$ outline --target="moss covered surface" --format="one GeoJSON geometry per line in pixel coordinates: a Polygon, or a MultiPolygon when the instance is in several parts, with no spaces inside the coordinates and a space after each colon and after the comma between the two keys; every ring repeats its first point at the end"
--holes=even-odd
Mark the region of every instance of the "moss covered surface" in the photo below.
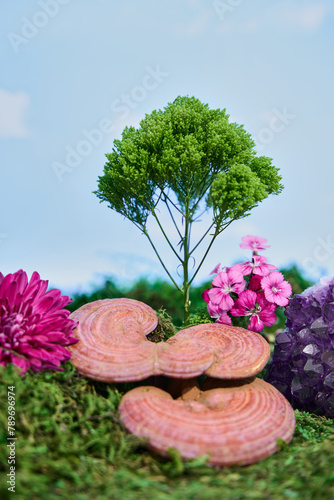
{"type": "Polygon", "coordinates": [[[334,421],[297,411],[297,426],[294,438],[290,445],[283,444],[279,452],[271,457],[256,464],[244,467],[213,468],[205,465],[205,458],[192,461],[182,461],[177,452],[171,451],[169,459],[158,457],[146,450],[143,441],[127,433],[119,422],[117,408],[123,393],[130,388],[130,384],[109,385],[88,380],[78,374],[70,361],[65,366],[65,372],[41,372],[20,377],[13,366],[0,367],[1,402],[5,402],[1,416],[1,472],[0,499],[13,498],[17,500],[38,499],[74,498],[80,500],[97,499],[155,500],[238,499],[271,499],[294,498],[327,500],[334,497],[334,472],[333,467],[334,445],[334,421]],[[16,494],[7,491],[6,476],[8,472],[7,419],[6,411],[7,387],[14,385],[16,394],[16,494]]]}

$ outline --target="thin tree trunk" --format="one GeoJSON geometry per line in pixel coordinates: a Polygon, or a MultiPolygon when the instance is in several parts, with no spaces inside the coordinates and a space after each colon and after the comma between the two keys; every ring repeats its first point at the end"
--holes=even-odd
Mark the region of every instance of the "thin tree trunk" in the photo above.
{"type": "Polygon", "coordinates": [[[186,207],[185,218],[185,224],[184,247],[183,275],[184,276],[183,285],[183,291],[184,313],[184,324],[186,327],[189,323],[189,309],[190,305],[189,296],[189,290],[190,286],[189,281],[189,272],[188,268],[190,253],[189,255],[190,236],[190,232],[189,211],[189,206],[188,203],[186,207]]]}

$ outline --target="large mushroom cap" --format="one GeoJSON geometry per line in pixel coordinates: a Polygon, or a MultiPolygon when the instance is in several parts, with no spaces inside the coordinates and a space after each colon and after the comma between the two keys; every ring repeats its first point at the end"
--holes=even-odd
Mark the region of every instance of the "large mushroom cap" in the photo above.
{"type": "Polygon", "coordinates": [[[133,299],[106,299],[84,305],[72,314],[71,318],[79,322],[73,335],[81,341],[70,347],[72,355],[72,361],[80,373],[91,378],[107,382],[120,382],[141,380],[153,375],[162,375],[181,378],[191,378],[203,374],[220,378],[235,379],[253,376],[260,372],[267,362],[270,355],[269,345],[259,334],[240,328],[216,324],[203,324],[183,330],[167,341],[155,344],[147,340],[146,336],[156,327],[158,322],[156,314],[149,306],[133,299]]]}
{"type": "Polygon", "coordinates": [[[170,447],[178,448],[183,458],[193,458],[203,455],[209,455],[209,464],[221,466],[251,464],[267,457],[277,451],[277,440],[282,439],[287,442],[291,440],[295,425],[294,413],[289,403],[274,387],[260,379],[256,379],[243,385],[235,383],[230,387],[224,382],[225,387],[194,392],[196,401],[188,398],[174,400],[170,394],[155,387],[137,387],[123,396],[119,409],[121,419],[128,431],[140,437],[148,437],[148,447],[165,456],[170,447]]]}
{"type": "Polygon", "coordinates": [[[235,379],[251,377],[259,373],[269,360],[270,354],[270,347],[268,343],[262,336],[257,333],[237,327],[214,323],[207,323],[194,326],[179,332],[173,337],[166,342],[169,343],[176,343],[190,339],[195,340],[199,346],[210,348],[213,353],[213,361],[209,368],[203,373],[208,376],[223,379],[235,379]]]}
{"type": "Polygon", "coordinates": [[[71,314],[71,319],[80,321],[73,335],[81,341],[77,343],[77,348],[70,351],[72,355],[71,360],[81,374],[90,378],[107,382],[115,381],[121,382],[145,379],[152,374],[152,361],[155,355],[155,344],[147,341],[146,337],[158,324],[157,316],[153,309],[141,302],[131,299],[108,299],[100,300],[86,304],[71,314]]]}

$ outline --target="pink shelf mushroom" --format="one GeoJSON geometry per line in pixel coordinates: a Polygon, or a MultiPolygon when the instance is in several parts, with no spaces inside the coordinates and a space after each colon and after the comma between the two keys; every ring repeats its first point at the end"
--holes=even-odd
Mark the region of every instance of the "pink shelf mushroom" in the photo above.
{"type": "Polygon", "coordinates": [[[287,442],[291,440],[295,425],[294,410],[279,391],[269,384],[255,377],[267,363],[270,355],[269,345],[259,334],[243,329],[215,323],[197,325],[180,331],[166,342],[152,343],[145,337],[157,327],[158,321],[155,312],[147,305],[132,299],[106,299],[84,305],[72,314],[71,318],[79,323],[73,335],[80,341],[70,346],[72,361],[80,373],[90,378],[107,382],[120,382],[141,380],[153,375],[164,375],[172,378],[167,392],[152,386],[137,387],[123,396],[119,409],[121,420],[129,432],[146,437],[150,448],[165,456],[169,448],[176,447],[184,458],[193,458],[203,455],[209,455],[208,464],[220,466],[250,464],[269,456],[277,450],[277,440],[282,439],[287,442]],[[207,375],[201,391],[195,377],[202,374],[207,375]]]}
{"type": "Polygon", "coordinates": [[[213,354],[213,359],[211,365],[205,370],[204,374],[211,377],[226,379],[236,379],[250,377],[259,373],[269,360],[270,354],[270,348],[268,342],[259,334],[239,327],[235,327],[216,323],[207,323],[187,328],[179,332],[165,343],[173,344],[176,348],[181,342],[191,341],[203,347],[210,349],[213,354]]]}
{"type": "Polygon", "coordinates": [[[153,309],[141,302],[134,300],[121,298],[100,300],[86,304],[71,314],[70,318],[80,323],[74,331],[73,336],[79,339],[77,349],[71,350],[72,356],[71,360],[81,374],[89,378],[106,382],[120,382],[140,380],[146,378],[152,374],[152,361],[155,355],[155,345],[146,339],[146,335],[156,328],[158,321],[157,316],[153,309]]]}
{"type": "Polygon", "coordinates": [[[287,442],[291,440],[295,425],[294,412],[287,400],[274,387],[260,379],[256,378],[241,385],[225,383],[225,387],[201,391],[188,388],[186,397],[182,396],[175,400],[169,393],[155,387],[137,387],[123,396],[119,409],[121,419],[128,431],[140,437],[148,437],[148,448],[166,457],[169,448],[176,447],[183,458],[194,458],[203,455],[209,455],[208,463],[215,466],[244,465],[254,463],[269,456],[277,451],[277,440],[282,439],[287,442]]]}
{"type": "Polygon", "coordinates": [[[80,373],[90,378],[107,382],[139,381],[153,375],[162,375],[178,378],[189,378],[204,374],[219,378],[236,379],[255,375],[264,367],[270,357],[270,347],[261,335],[240,328],[211,323],[195,326],[181,331],[166,342],[154,343],[147,340],[146,336],[156,328],[158,322],[156,313],[147,305],[132,299],[106,299],[86,304],[70,315],[72,319],[80,322],[72,335],[81,341],[70,347],[73,363],[80,373]]]}

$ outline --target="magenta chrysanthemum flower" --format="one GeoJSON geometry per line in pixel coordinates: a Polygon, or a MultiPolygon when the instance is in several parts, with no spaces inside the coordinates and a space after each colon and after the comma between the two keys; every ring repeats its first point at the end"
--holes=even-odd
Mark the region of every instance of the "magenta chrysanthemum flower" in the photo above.
{"type": "Polygon", "coordinates": [[[270,245],[266,245],[264,244],[268,241],[264,238],[258,237],[256,236],[249,235],[242,237],[243,244],[242,242],[239,246],[244,249],[249,249],[255,252],[256,251],[260,251],[264,250],[269,247],[270,247],[270,245]]]}
{"type": "Polygon", "coordinates": [[[244,276],[248,275],[252,273],[255,275],[266,276],[272,270],[277,270],[277,267],[267,263],[266,264],[267,260],[264,256],[254,255],[251,261],[245,262],[238,265],[240,270],[244,276]]]}
{"type": "Polygon", "coordinates": [[[284,280],[283,274],[277,271],[274,271],[267,276],[262,278],[261,283],[265,296],[268,301],[276,304],[280,306],[287,306],[289,302],[289,298],[292,294],[292,290],[291,286],[288,282],[284,280]]]}
{"type": "Polygon", "coordinates": [[[37,272],[33,273],[29,282],[27,275],[22,269],[14,273],[4,277],[0,272],[0,365],[13,363],[19,367],[22,375],[30,368],[35,372],[44,369],[54,369],[62,371],[60,367],[62,361],[68,360],[71,356],[70,352],[64,347],[78,341],[70,335],[77,324],[69,318],[70,312],[62,308],[72,301],[66,296],[61,296],[60,290],[54,289],[47,292],[48,281],[42,280],[37,272]]]}
{"type": "Polygon", "coordinates": [[[270,326],[274,324],[276,320],[276,315],[275,313],[276,305],[269,303],[258,294],[255,291],[247,290],[241,293],[231,309],[232,316],[250,316],[250,323],[246,328],[255,332],[259,332],[266,326],[270,326]]]}

